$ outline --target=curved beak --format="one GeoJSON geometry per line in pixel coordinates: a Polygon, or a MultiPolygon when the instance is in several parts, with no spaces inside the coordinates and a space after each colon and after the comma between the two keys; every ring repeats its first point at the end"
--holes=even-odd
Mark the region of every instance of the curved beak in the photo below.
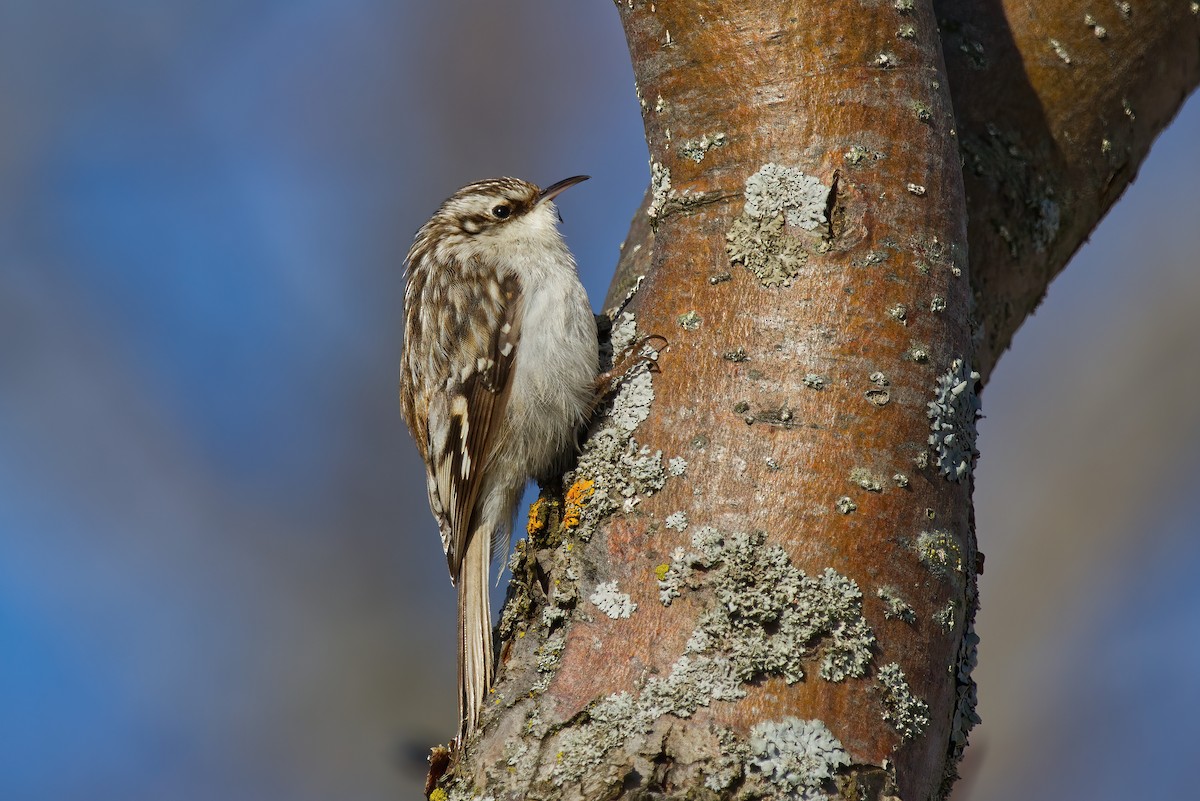
{"type": "Polygon", "coordinates": [[[583,175],[578,175],[557,182],[542,190],[538,196],[537,203],[549,201],[568,188],[583,181],[588,180],[591,176],[583,175]]]}

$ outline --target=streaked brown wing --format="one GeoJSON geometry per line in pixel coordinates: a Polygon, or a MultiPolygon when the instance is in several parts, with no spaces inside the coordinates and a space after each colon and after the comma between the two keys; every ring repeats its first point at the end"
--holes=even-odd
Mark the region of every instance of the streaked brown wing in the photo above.
{"type": "MultiPolygon", "coordinates": [[[[512,374],[520,333],[523,302],[519,280],[510,276],[501,281],[501,297],[497,307],[479,310],[488,317],[492,332],[486,354],[479,356],[474,365],[465,365],[459,374],[449,376],[446,397],[444,450],[436,450],[431,440],[431,466],[438,499],[448,518],[449,540],[446,552],[451,577],[456,579],[468,538],[478,521],[472,519],[490,453],[509,398],[512,374]]],[[[430,435],[434,435],[435,426],[431,414],[430,435]]],[[[431,486],[431,506],[436,507],[431,486]]]]}

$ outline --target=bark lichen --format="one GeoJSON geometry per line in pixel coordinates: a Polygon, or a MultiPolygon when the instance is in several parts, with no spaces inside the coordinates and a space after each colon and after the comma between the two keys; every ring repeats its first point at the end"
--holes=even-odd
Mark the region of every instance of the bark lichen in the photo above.
{"type": "Polygon", "coordinates": [[[842,744],[821,720],[802,720],[792,716],[779,721],[766,721],[753,727],[750,736],[751,759],[749,764],[752,771],[761,776],[764,782],[775,790],[777,797],[807,799],[828,796],[820,791],[833,777],[837,768],[850,765],[850,759],[842,744]]]}
{"type": "Polygon", "coordinates": [[[949,480],[961,482],[972,470],[979,454],[976,448],[977,420],[981,413],[981,405],[974,387],[981,377],[962,359],[955,359],[945,373],[938,377],[933,400],[927,404],[931,430],[928,440],[937,457],[936,464],[940,472],[949,480]]]}
{"type": "Polygon", "coordinates": [[[904,673],[897,663],[889,663],[879,669],[877,678],[883,694],[883,719],[892,725],[905,740],[911,739],[922,733],[929,722],[927,704],[912,693],[904,673]]]}
{"type": "Polygon", "coordinates": [[[726,236],[726,249],[731,262],[742,265],[755,274],[764,286],[789,286],[807,258],[802,239],[790,232],[797,229],[813,232],[827,224],[826,211],[830,189],[817,179],[795,168],[768,163],[746,181],[744,192],[745,202],[742,213],[732,224],[726,236]]]}

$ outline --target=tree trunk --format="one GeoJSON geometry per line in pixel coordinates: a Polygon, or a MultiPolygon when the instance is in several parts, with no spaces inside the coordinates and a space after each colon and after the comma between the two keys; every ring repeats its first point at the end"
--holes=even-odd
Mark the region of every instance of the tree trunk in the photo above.
{"type": "Polygon", "coordinates": [[[610,295],[614,357],[624,374],[590,431],[576,468],[534,506],[500,625],[498,682],[481,730],[432,785],[430,798],[558,799],[815,797],[923,799],[947,795],[974,716],[976,550],[970,501],[979,382],[1071,254],[1132,177],[1150,142],[1198,79],[1197,20],[1189,3],[1108,4],[1089,15],[1065,2],[1017,3],[910,0],[806,7],[776,1],[716,2],[620,3],[651,153],[652,185],[631,229],[610,295]]]}

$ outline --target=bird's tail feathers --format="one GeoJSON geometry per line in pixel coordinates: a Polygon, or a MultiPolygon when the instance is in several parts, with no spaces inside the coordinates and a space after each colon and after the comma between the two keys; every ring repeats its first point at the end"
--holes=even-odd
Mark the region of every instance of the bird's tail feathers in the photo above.
{"type": "Polygon", "coordinates": [[[458,594],[459,702],[460,721],[459,744],[463,744],[467,735],[477,727],[483,704],[493,680],[492,637],[489,591],[489,579],[491,548],[490,537],[477,535],[470,538],[460,568],[457,583],[458,594]]]}

